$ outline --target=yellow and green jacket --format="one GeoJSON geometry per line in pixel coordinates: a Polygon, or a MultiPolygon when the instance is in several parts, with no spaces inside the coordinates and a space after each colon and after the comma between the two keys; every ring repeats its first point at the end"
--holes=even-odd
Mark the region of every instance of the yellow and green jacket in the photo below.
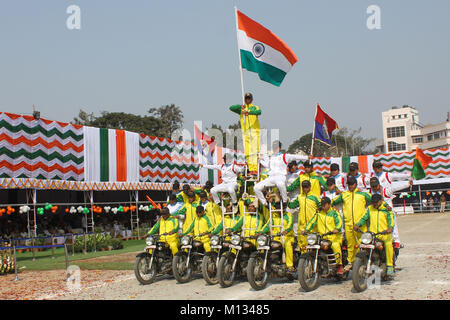
{"type": "Polygon", "coordinates": [[[246,105],[244,110],[249,112],[249,115],[245,117],[245,124],[244,121],[244,117],[241,113],[241,105],[237,104],[239,105],[233,105],[229,107],[231,111],[240,115],[240,118],[241,130],[245,132],[246,130],[253,129],[259,129],[260,127],[258,116],[261,115],[261,109],[257,106],[252,104],[246,105]]]}
{"type": "Polygon", "coordinates": [[[334,229],[341,230],[342,224],[342,219],[339,213],[334,210],[330,208],[327,212],[322,210],[314,215],[312,219],[307,223],[305,230],[308,232],[312,230],[316,229],[319,234],[324,234],[334,230],[334,229]]]}
{"type": "Polygon", "coordinates": [[[250,228],[253,230],[245,230],[243,236],[246,237],[253,236],[255,233],[260,231],[263,225],[263,217],[259,212],[256,216],[256,214],[252,214],[248,213],[244,215],[240,215],[239,219],[231,229],[232,232],[235,232],[244,228],[250,228]],[[244,219],[245,221],[245,226],[244,223],[244,219]]]}
{"type": "Polygon", "coordinates": [[[313,217],[321,206],[318,198],[310,192],[306,195],[301,193],[294,201],[291,201],[288,205],[289,209],[294,209],[299,208],[298,219],[298,229],[303,231],[307,224],[313,217]]]}
{"type": "Polygon", "coordinates": [[[179,228],[179,220],[172,217],[167,218],[166,220],[162,218],[158,219],[157,223],[149,230],[148,235],[152,235],[158,232],[159,230],[159,234],[168,233],[173,230],[174,234],[165,236],[161,236],[160,239],[162,241],[169,241],[174,239],[178,237],[177,233],[179,228]]]}
{"type": "Polygon", "coordinates": [[[183,231],[183,236],[188,234],[192,231],[193,231],[194,238],[195,237],[202,233],[206,233],[205,232],[209,233],[213,230],[213,226],[210,221],[206,214],[201,217],[196,216],[190,225],[184,233],[183,231]]]}
{"type": "Polygon", "coordinates": [[[319,177],[315,172],[309,173],[311,174],[304,173],[298,176],[286,189],[289,192],[295,191],[296,189],[300,188],[300,194],[304,193],[301,187],[302,182],[306,180],[310,182],[311,184],[311,189],[310,194],[314,195],[315,196],[319,199],[320,199],[321,193],[321,187],[322,185],[325,189],[327,188],[326,181],[323,177],[319,177]]]}
{"type": "Polygon", "coordinates": [[[214,235],[218,234],[223,235],[223,228],[225,223],[225,228],[230,229],[234,226],[235,223],[233,222],[237,222],[239,220],[239,216],[236,215],[235,217],[235,221],[233,221],[233,217],[230,215],[225,215],[224,220],[222,220],[217,224],[212,232],[213,236],[214,235]]]}
{"type": "Polygon", "coordinates": [[[194,201],[193,203],[189,203],[189,202],[185,203],[178,211],[171,214],[171,216],[184,215],[185,215],[185,219],[183,225],[183,232],[185,231],[187,227],[191,224],[197,215],[196,213],[196,209],[199,205],[199,201],[194,201]]]}
{"type": "MultiPolygon", "coordinates": [[[[292,214],[286,211],[283,215],[283,230],[288,232],[287,236],[294,236],[293,227],[293,219],[294,221],[292,214]]],[[[279,212],[277,212],[272,214],[272,225],[281,225],[281,217],[279,212]]],[[[266,221],[265,225],[261,228],[261,233],[268,233],[270,229],[270,225],[269,221],[266,221]]],[[[276,234],[281,232],[280,227],[273,227],[272,230],[272,234],[276,234]]]]}
{"type": "Polygon", "coordinates": [[[332,200],[331,205],[343,204],[343,210],[344,222],[347,229],[352,229],[355,224],[361,219],[365,212],[366,205],[370,203],[371,199],[371,195],[365,192],[360,192],[356,187],[353,192],[349,191],[346,191],[342,193],[336,198],[332,200]]]}
{"type": "Polygon", "coordinates": [[[214,226],[218,224],[221,221],[222,217],[222,212],[221,207],[217,204],[211,201],[209,201],[206,205],[205,207],[204,205],[206,215],[207,215],[211,222],[214,226]]]}
{"type": "MultiPolygon", "coordinates": [[[[176,199],[177,202],[184,202],[185,204],[189,202],[189,198],[188,197],[184,192],[185,191],[182,191],[177,194],[176,199]]],[[[199,195],[202,190],[198,188],[196,188],[197,190],[194,189],[195,199],[196,202],[200,200],[200,199],[199,195]]]]}
{"type": "Polygon", "coordinates": [[[367,209],[365,213],[361,218],[356,224],[357,226],[361,227],[368,222],[369,226],[368,230],[375,233],[378,233],[394,227],[394,216],[392,211],[388,211],[381,207],[377,209],[371,204],[367,209]]]}

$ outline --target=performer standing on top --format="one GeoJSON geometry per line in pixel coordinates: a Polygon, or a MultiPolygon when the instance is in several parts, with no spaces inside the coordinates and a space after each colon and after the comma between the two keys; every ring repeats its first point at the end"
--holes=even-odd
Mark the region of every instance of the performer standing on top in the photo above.
{"type": "Polygon", "coordinates": [[[253,98],[252,93],[246,93],[244,97],[245,105],[234,105],[230,107],[230,110],[240,115],[240,124],[241,126],[244,150],[249,170],[249,175],[257,175],[258,167],[259,163],[258,158],[260,147],[260,126],[258,116],[261,115],[261,111],[259,107],[252,104],[253,98]]]}

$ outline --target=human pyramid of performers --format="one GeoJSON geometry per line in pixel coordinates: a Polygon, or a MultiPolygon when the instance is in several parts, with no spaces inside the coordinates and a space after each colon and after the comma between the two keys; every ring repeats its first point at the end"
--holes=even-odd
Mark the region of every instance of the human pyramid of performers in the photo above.
{"type": "Polygon", "coordinates": [[[148,257],[153,256],[157,247],[156,242],[163,244],[171,255],[173,276],[180,282],[188,282],[196,271],[201,272],[207,283],[228,287],[240,276],[245,277],[256,291],[264,289],[270,276],[298,280],[306,292],[317,288],[319,278],[334,278],[344,281],[352,269],[354,285],[358,291],[365,290],[370,264],[379,266],[385,279],[392,277],[395,271],[395,261],[401,247],[398,229],[392,209],[393,192],[412,186],[412,181],[409,175],[384,172],[381,162],[373,162],[373,173],[366,175],[358,173],[358,163],[351,163],[347,174],[341,173],[338,164],[331,164],[329,174],[324,175],[316,174],[313,169],[312,156],[293,155],[281,153],[282,145],[278,140],[273,143],[271,155],[259,155],[259,122],[260,108],[252,104],[253,98],[249,92],[244,95],[245,104],[231,106],[230,110],[240,115],[246,161],[245,165],[236,164],[232,154],[224,154],[222,165],[199,165],[204,168],[221,171],[222,183],[215,186],[209,181],[201,188],[192,188],[186,183],[180,190],[180,184],[175,180],[167,205],[161,209],[158,221],[149,232],[147,240],[148,257]],[[392,186],[393,180],[402,181],[396,183],[396,191],[392,186]],[[303,164],[304,172],[298,171],[299,164],[303,164]]]}

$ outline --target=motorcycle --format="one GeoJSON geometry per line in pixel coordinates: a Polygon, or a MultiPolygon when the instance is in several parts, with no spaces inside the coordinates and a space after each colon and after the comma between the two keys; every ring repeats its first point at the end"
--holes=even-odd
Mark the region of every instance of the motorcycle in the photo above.
{"type": "MultiPolygon", "coordinates": [[[[384,248],[384,242],[376,237],[379,235],[387,234],[384,231],[379,233],[367,232],[362,233],[361,239],[360,250],[356,255],[353,265],[352,278],[354,287],[357,292],[361,292],[367,289],[369,278],[378,273],[381,279],[388,280],[386,261],[386,254],[384,248]],[[371,267],[375,265],[375,269],[371,267]]],[[[396,254],[394,250],[393,262],[396,260],[396,254]]]]}
{"type": "MultiPolygon", "coordinates": [[[[294,274],[288,271],[286,266],[283,262],[283,247],[281,242],[273,240],[277,237],[281,236],[281,233],[270,236],[268,235],[259,235],[257,238],[257,245],[258,243],[257,251],[251,254],[248,264],[247,274],[248,280],[253,289],[257,290],[261,290],[265,288],[267,284],[270,275],[277,277],[286,277],[290,280],[294,280],[294,274]]],[[[294,250],[294,266],[299,258],[299,253],[294,250]]],[[[297,246],[294,241],[294,246],[297,246]]]]}
{"type": "Polygon", "coordinates": [[[255,250],[255,246],[248,240],[256,237],[253,236],[249,237],[243,237],[238,234],[232,234],[229,242],[223,242],[224,248],[228,247],[228,251],[224,252],[220,258],[218,266],[218,279],[220,284],[223,288],[231,286],[238,275],[243,276],[247,274],[247,268],[250,255],[255,250]]]}
{"type": "MultiPolygon", "coordinates": [[[[209,276],[208,270],[210,263],[207,261],[214,260],[214,252],[205,253],[203,243],[194,239],[194,237],[190,235],[186,235],[181,240],[181,250],[173,257],[172,265],[173,275],[179,283],[185,283],[190,281],[194,273],[196,273],[209,276]]],[[[205,281],[212,281],[213,277],[205,281]]],[[[207,235],[205,234],[201,234],[200,236],[207,235]]]]}
{"type": "MultiPolygon", "coordinates": [[[[311,233],[307,235],[307,252],[300,256],[297,271],[298,269],[298,279],[301,286],[307,292],[315,290],[319,285],[319,278],[333,278],[337,280],[345,280],[348,276],[348,272],[344,272],[342,275],[337,273],[338,269],[337,259],[339,258],[337,253],[336,255],[331,248],[331,241],[324,239],[325,236],[332,235],[334,232],[329,232],[322,235],[315,233],[311,233]]],[[[346,263],[348,254],[345,246],[341,246],[342,258],[342,264],[346,263]]]]}
{"type": "Polygon", "coordinates": [[[134,268],[134,271],[136,278],[141,284],[146,285],[151,284],[155,279],[157,275],[170,274],[172,273],[172,253],[168,244],[164,242],[160,241],[160,237],[169,234],[165,233],[160,235],[151,235],[146,238],[146,246],[143,252],[139,253],[136,257],[134,268]],[[148,252],[152,249],[152,253],[148,252]]]}

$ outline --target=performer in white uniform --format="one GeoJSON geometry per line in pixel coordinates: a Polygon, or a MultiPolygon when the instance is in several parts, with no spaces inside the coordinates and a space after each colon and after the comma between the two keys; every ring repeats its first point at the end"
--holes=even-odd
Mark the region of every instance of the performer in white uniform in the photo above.
{"type": "Polygon", "coordinates": [[[219,170],[221,171],[222,179],[222,183],[212,188],[211,189],[211,193],[216,204],[220,204],[220,200],[218,194],[220,192],[226,192],[231,196],[233,206],[237,205],[237,201],[236,191],[238,187],[237,178],[238,174],[244,170],[244,167],[233,164],[233,154],[225,154],[223,159],[224,159],[225,164],[221,165],[200,165],[200,166],[208,169],[219,170]]]}
{"type": "MultiPolygon", "coordinates": [[[[368,177],[358,171],[359,169],[358,163],[354,162],[353,162],[349,164],[349,172],[347,176],[347,177],[352,176],[356,179],[357,183],[357,187],[359,191],[364,192],[368,192],[369,185],[368,182],[368,177]]],[[[347,183],[346,186],[347,188],[347,183]]]]}
{"type": "MultiPolygon", "coordinates": [[[[292,161],[288,163],[288,172],[286,178],[286,186],[288,186],[292,184],[302,172],[298,169],[298,164],[296,161],[292,161]]],[[[299,208],[293,209],[288,209],[290,208],[286,209],[291,213],[294,219],[294,223],[293,227],[294,233],[297,232],[298,220],[298,216],[299,208]]],[[[296,199],[300,193],[300,188],[296,188],[294,191],[288,192],[288,195],[289,199],[296,199]]]]}
{"type": "MultiPolygon", "coordinates": [[[[177,202],[177,197],[175,193],[171,193],[173,194],[169,195],[167,207],[168,208],[171,215],[176,212],[180,210],[184,205],[184,202],[177,202]]],[[[184,219],[179,219],[179,232],[181,235],[182,231],[183,223],[184,219]]]]}
{"type": "Polygon", "coordinates": [[[307,156],[295,155],[289,155],[281,153],[281,142],[275,141],[272,147],[273,155],[269,157],[265,156],[260,161],[263,166],[269,169],[268,177],[265,179],[259,182],[254,186],[254,190],[255,194],[262,205],[266,206],[267,202],[263,194],[264,188],[268,187],[272,187],[276,186],[278,189],[282,198],[283,203],[285,208],[288,200],[286,185],[287,164],[292,161],[305,160],[309,158],[307,156]]]}
{"type": "Polygon", "coordinates": [[[335,163],[332,163],[330,167],[330,178],[334,178],[336,187],[340,192],[343,192],[347,190],[346,187],[346,181],[345,177],[340,171],[339,165],[335,163]]]}
{"type": "Polygon", "coordinates": [[[370,175],[370,178],[375,177],[377,177],[381,186],[383,187],[387,187],[392,186],[392,181],[401,181],[412,180],[411,174],[409,173],[406,174],[402,173],[395,173],[387,172],[383,171],[383,166],[381,162],[379,161],[374,161],[372,165],[374,173],[373,171],[370,175]]]}

